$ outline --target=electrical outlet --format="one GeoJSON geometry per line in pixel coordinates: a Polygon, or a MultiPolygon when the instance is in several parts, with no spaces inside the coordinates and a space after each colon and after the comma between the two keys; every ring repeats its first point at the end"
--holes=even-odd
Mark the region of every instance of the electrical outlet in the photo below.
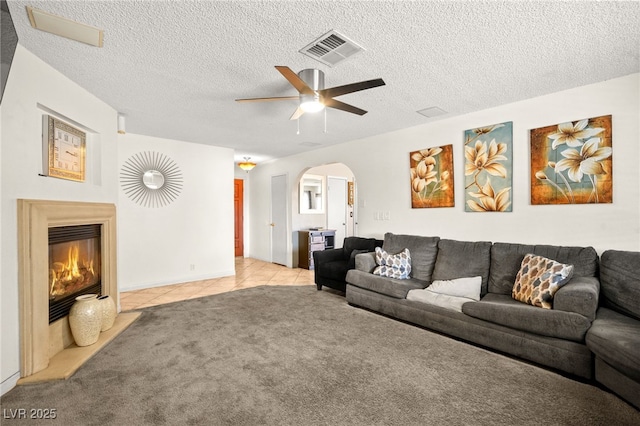
{"type": "Polygon", "coordinates": [[[193,271],[195,270],[195,264],[190,264],[190,270],[193,271]]]}
{"type": "Polygon", "coordinates": [[[383,214],[383,220],[390,220],[390,213],[389,211],[385,211],[383,214]]]}

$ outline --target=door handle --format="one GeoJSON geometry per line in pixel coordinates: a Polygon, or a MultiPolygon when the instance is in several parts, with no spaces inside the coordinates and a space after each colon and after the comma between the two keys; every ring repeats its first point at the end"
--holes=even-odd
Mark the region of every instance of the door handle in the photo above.
{"type": "Polygon", "coordinates": [[[275,224],[274,223],[270,223],[270,224],[271,227],[275,227],[275,224]]]}

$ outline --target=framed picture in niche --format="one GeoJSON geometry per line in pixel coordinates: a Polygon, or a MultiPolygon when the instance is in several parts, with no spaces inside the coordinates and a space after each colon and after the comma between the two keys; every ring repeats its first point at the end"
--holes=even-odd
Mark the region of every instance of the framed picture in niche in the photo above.
{"type": "Polygon", "coordinates": [[[86,138],[86,133],[60,120],[49,115],[43,115],[43,146],[44,174],[48,176],[80,182],[84,182],[85,178],[86,138]]]}

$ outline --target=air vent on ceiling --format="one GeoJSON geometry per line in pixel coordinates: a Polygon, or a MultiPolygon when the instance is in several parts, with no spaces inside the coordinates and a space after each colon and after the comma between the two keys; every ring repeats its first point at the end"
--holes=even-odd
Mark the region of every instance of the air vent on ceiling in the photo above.
{"type": "Polygon", "coordinates": [[[366,49],[341,34],[332,30],[317,39],[299,51],[300,52],[328,66],[333,66],[346,59],[366,49]]]}
{"type": "Polygon", "coordinates": [[[43,31],[84,43],[98,47],[103,47],[103,30],[59,16],[28,6],[26,6],[27,12],[32,27],[43,31]]]}
{"type": "Polygon", "coordinates": [[[431,118],[442,115],[447,114],[447,112],[438,107],[433,106],[435,107],[430,107],[417,111],[420,114],[428,118],[431,118]]]}

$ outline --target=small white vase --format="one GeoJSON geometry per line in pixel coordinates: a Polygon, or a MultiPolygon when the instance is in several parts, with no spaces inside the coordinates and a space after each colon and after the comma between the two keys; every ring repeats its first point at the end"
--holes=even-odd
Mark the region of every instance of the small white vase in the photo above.
{"type": "Polygon", "coordinates": [[[77,297],[69,313],[69,323],[74,340],[78,346],[88,346],[94,344],[98,340],[102,324],[102,311],[96,294],[86,294],[77,297]]]}
{"type": "Polygon", "coordinates": [[[101,310],[102,314],[102,318],[101,331],[103,332],[109,330],[113,326],[117,314],[117,310],[113,299],[108,295],[103,295],[96,298],[100,303],[101,310]]]}

